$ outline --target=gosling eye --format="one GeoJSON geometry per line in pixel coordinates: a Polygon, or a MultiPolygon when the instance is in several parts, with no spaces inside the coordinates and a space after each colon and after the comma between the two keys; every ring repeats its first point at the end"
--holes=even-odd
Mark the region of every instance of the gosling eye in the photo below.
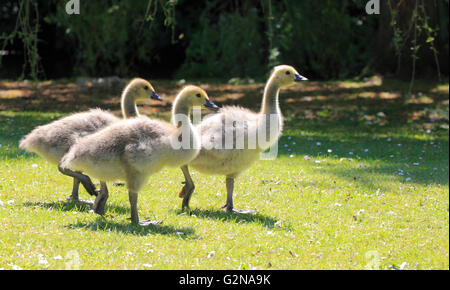
{"type": "Polygon", "coordinates": [[[198,93],[197,95],[196,93],[196,97],[200,98],[201,96],[202,95],[198,93]]]}
{"type": "Polygon", "coordinates": [[[290,71],[286,71],[286,75],[290,75],[292,73],[290,71]]]}
{"type": "Polygon", "coordinates": [[[149,87],[148,86],[144,86],[144,88],[145,90],[149,90],[149,87]]]}

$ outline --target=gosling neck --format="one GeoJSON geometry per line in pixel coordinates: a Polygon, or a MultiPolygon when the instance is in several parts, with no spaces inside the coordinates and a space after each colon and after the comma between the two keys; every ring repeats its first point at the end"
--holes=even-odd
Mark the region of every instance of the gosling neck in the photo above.
{"type": "Polygon", "coordinates": [[[121,99],[121,106],[123,118],[126,119],[136,117],[140,116],[136,105],[136,100],[134,96],[133,89],[128,87],[123,91],[121,99]]]}
{"type": "Polygon", "coordinates": [[[180,128],[183,124],[187,124],[186,123],[190,125],[190,114],[191,108],[185,99],[178,97],[177,97],[174,102],[172,110],[171,123],[178,128],[180,128]]]}
{"type": "Polygon", "coordinates": [[[269,115],[272,114],[279,114],[280,111],[279,106],[279,95],[280,87],[274,77],[271,77],[267,82],[265,87],[262,104],[261,110],[261,114],[269,115]]]}

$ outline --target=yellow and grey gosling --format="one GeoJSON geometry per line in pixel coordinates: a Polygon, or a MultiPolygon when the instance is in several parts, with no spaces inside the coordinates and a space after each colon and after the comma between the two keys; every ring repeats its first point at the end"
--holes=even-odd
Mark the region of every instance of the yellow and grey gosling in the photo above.
{"type": "MultiPolygon", "coordinates": [[[[188,85],[177,96],[173,105],[171,123],[145,117],[141,117],[119,121],[108,127],[91,135],[78,139],[61,161],[61,167],[84,172],[100,180],[104,189],[107,181],[124,180],[128,188],[131,211],[131,222],[143,225],[155,223],[151,221],[139,222],[137,206],[138,193],[147,182],[151,175],[159,171],[165,166],[178,167],[187,164],[198,154],[200,146],[199,137],[189,118],[190,112],[193,106],[201,106],[217,108],[209,99],[205,91],[198,87],[188,85]],[[189,146],[181,147],[173,146],[184,140],[189,140],[189,146]]],[[[106,201],[108,197],[108,190],[101,190],[94,203],[94,213],[104,214],[106,201]]]]}
{"type": "MultiPolygon", "coordinates": [[[[202,173],[213,175],[224,175],[226,179],[227,197],[226,203],[223,207],[228,212],[251,213],[255,211],[246,211],[234,209],[233,204],[233,198],[234,180],[257,160],[261,153],[276,143],[281,135],[283,120],[278,101],[280,89],[292,86],[307,79],[299,74],[293,67],[285,65],[275,67],[265,87],[261,110],[257,113],[241,107],[232,106],[224,107],[216,114],[207,117],[196,127],[201,136],[201,150],[198,156],[188,165],[202,173]],[[248,147],[249,136],[257,136],[257,131],[262,125],[269,124],[271,120],[276,120],[276,133],[270,135],[270,139],[264,146],[248,147]],[[222,148],[226,136],[233,136],[233,143],[231,149],[222,148]],[[237,140],[244,140],[243,149],[236,149],[237,140]],[[246,124],[240,127],[234,124],[246,124]]],[[[189,202],[195,187],[186,164],[181,168],[185,177],[185,184],[179,194],[183,198],[182,209],[189,209],[189,202]]]]}
{"type": "MultiPolygon", "coordinates": [[[[27,151],[36,153],[48,161],[58,166],[59,171],[64,174],[70,176],[74,179],[72,192],[69,198],[78,202],[78,192],[80,181],[90,195],[97,195],[94,185],[89,177],[80,172],[64,169],[59,166],[60,159],[66,154],[77,139],[94,133],[120,120],[120,119],[109,112],[99,109],[92,109],[86,112],[77,113],[36,128],[21,141],[19,147],[27,151]]],[[[150,98],[160,100],[150,83],[142,79],[136,78],[131,81],[124,90],[121,97],[122,111],[124,118],[127,118],[139,115],[136,106],[136,101],[150,98]]]]}

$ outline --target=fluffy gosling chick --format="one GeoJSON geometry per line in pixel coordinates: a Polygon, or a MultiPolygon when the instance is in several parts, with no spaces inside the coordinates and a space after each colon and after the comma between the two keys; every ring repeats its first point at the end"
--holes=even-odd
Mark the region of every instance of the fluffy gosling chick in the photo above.
{"type": "MultiPolygon", "coordinates": [[[[244,171],[250,167],[259,157],[261,153],[277,142],[282,132],[283,120],[278,100],[280,90],[297,84],[307,79],[299,74],[292,66],[280,65],[275,68],[266,84],[260,112],[254,112],[238,106],[231,106],[223,107],[217,114],[211,115],[204,119],[197,127],[201,137],[202,148],[197,157],[188,164],[201,173],[212,175],[224,175],[226,179],[227,197],[226,203],[223,207],[227,212],[244,213],[255,213],[252,211],[236,210],[233,205],[234,180],[244,171]],[[266,131],[264,136],[269,136],[268,141],[253,147],[249,146],[249,136],[258,136],[262,129],[266,131]],[[226,136],[232,136],[232,141],[229,148],[223,146],[227,141],[226,136]],[[270,127],[275,128],[271,133],[270,127]],[[239,140],[244,141],[239,145],[239,140]]],[[[189,209],[189,201],[195,187],[186,164],[182,169],[185,179],[185,184],[179,195],[183,198],[182,209],[189,209]]]]}
{"type": "MultiPolygon", "coordinates": [[[[99,109],[92,109],[86,112],[76,113],[42,126],[38,126],[21,141],[19,147],[27,151],[36,153],[53,164],[58,165],[62,157],[68,152],[70,147],[80,138],[94,133],[120,120],[120,119],[109,112],[99,109]]],[[[121,97],[122,113],[125,118],[139,115],[136,105],[136,101],[152,99],[161,100],[150,83],[142,79],[136,78],[131,81],[124,90],[121,97]]],[[[94,185],[89,177],[80,172],[62,168],[58,166],[59,171],[64,174],[70,176],[74,179],[72,192],[69,198],[74,201],[78,201],[78,195],[80,181],[90,195],[97,195],[94,185]]]]}
{"type": "Polygon", "coordinates": [[[100,180],[103,188],[94,204],[94,211],[99,214],[103,214],[108,194],[104,187],[107,181],[124,180],[128,188],[132,223],[146,225],[154,222],[150,221],[139,222],[137,206],[138,194],[151,175],[159,171],[165,166],[178,167],[189,163],[198,153],[200,149],[200,139],[189,117],[192,106],[203,106],[217,110],[217,106],[212,103],[203,89],[195,86],[186,86],[177,96],[173,105],[171,123],[145,117],[141,117],[120,121],[94,134],[78,139],[67,154],[62,158],[61,167],[82,171],[100,180]]]}

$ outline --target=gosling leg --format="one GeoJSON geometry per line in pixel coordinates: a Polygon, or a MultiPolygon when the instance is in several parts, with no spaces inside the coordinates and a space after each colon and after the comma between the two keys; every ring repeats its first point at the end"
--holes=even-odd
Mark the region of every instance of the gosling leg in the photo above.
{"type": "Polygon", "coordinates": [[[105,208],[108,197],[109,197],[109,193],[107,187],[106,182],[102,181],[100,183],[100,192],[97,196],[94,202],[93,207],[94,212],[100,215],[104,215],[106,211],[106,208],[105,208]]]}
{"type": "Polygon", "coordinates": [[[233,204],[233,200],[234,182],[234,178],[228,177],[226,179],[227,195],[227,199],[226,204],[221,208],[225,208],[225,211],[228,213],[248,214],[254,214],[257,212],[253,210],[242,210],[234,209],[233,204]]]}
{"type": "Polygon", "coordinates": [[[139,224],[139,220],[137,206],[138,193],[136,192],[129,191],[129,198],[131,213],[131,222],[134,224],[139,224]]]}
{"type": "Polygon", "coordinates": [[[158,225],[162,223],[162,221],[148,220],[143,221],[139,221],[138,211],[137,206],[138,193],[137,192],[129,191],[129,197],[131,212],[131,220],[132,224],[134,224],[142,226],[154,225],[158,225]]]}
{"type": "Polygon", "coordinates": [[[97,196],[97,193],[95,189],[95,185],[94,185],[89,177],[89,176],[82,174],[83,173],[73,171],[69,169],[65,169],[61,168],[58,164],[58,168],[61,173],[78,179],[82,184],[85,188],[87,192],[91,195],[97,196]]]}
{"type": "Polygon", "coordinates": [[[182,211],[186,210],[189,215],[190,213],[190,209],[189,204],[193,191],[194,193],[195,186],[189,172],[187,164],[181,167],[181,169],[185,178],[185,184],[181,190],[179,194],[180,197],[183,198],[182,205],[182,211]]]}
{"type": "Polygon", "coordinates": [[[79,200],[79,188],[80,182],[75,176],[73,179],[73,187],[71,195],[66,199],[69,201],[78,202],[79,200]]]}

